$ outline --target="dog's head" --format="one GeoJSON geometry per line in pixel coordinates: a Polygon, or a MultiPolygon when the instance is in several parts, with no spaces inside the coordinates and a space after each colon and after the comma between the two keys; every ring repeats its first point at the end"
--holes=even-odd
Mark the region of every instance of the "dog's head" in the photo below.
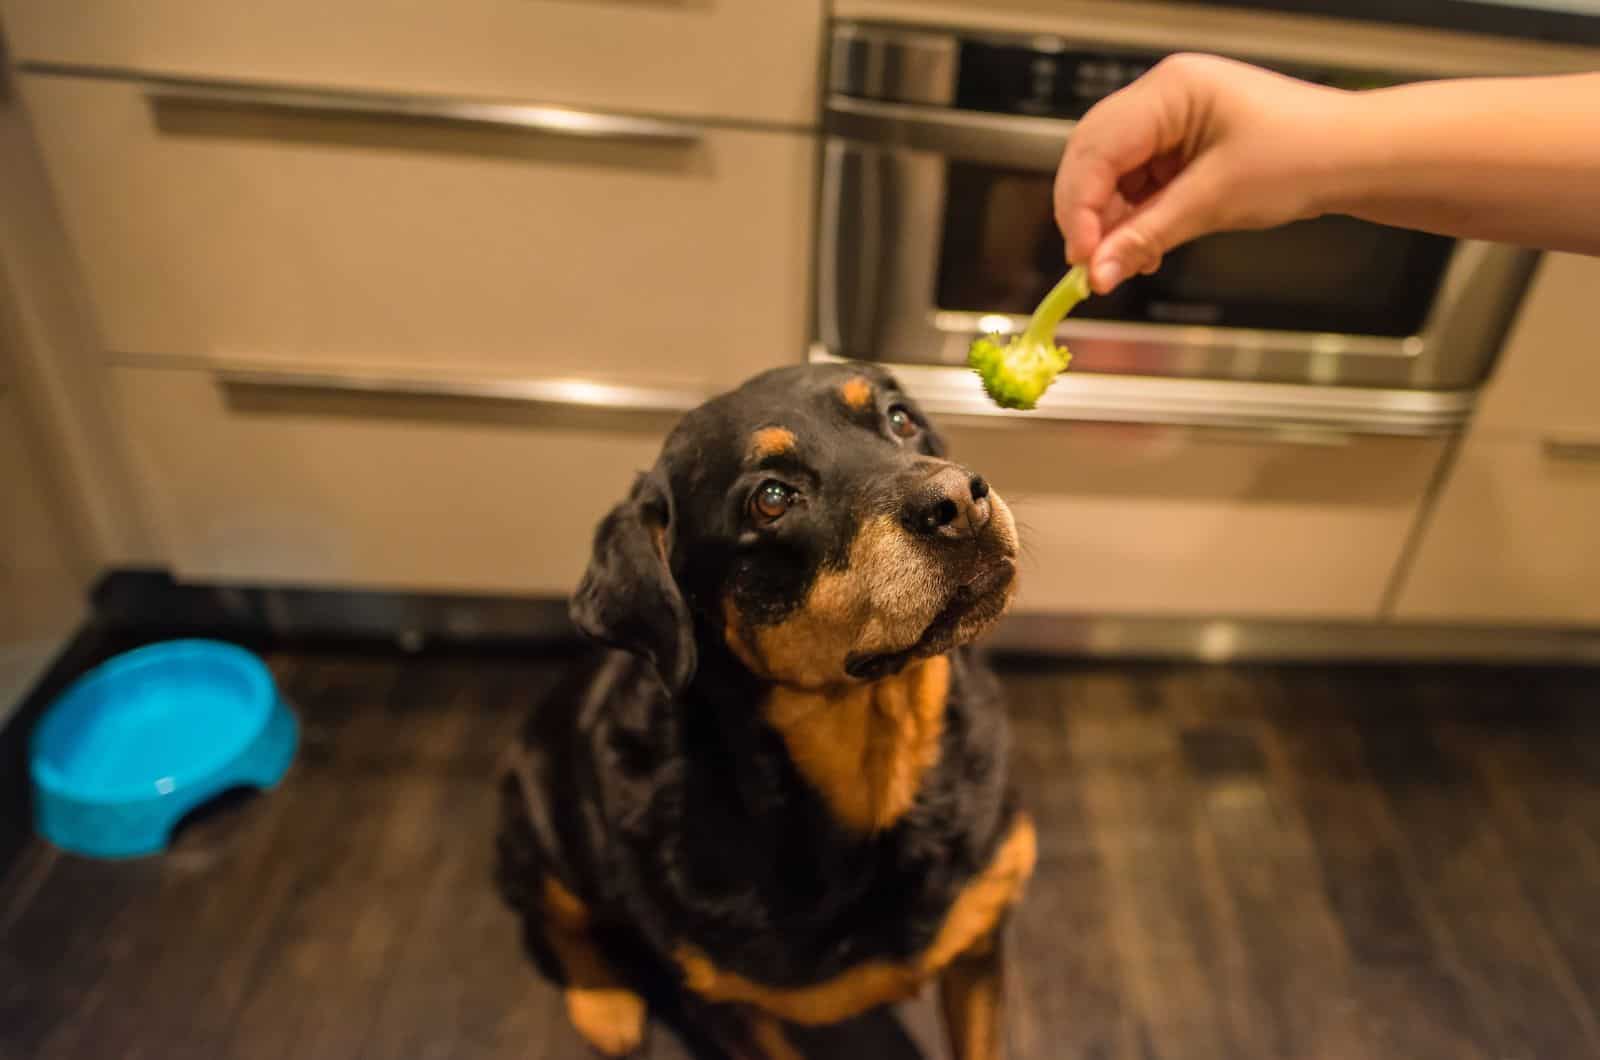
{"type": "Polygon", "coordinates": [[[585,634],[652,660],[669,692],[680,691],[695,674],[701,638],[719,638],[755,676],[781,684],[816,689],[885,677],[917,658],[940,654],[981,634],[1003,613],[1013,592],[1017,538],[1010,510],[981,476],[948,460],[941,438],[889,374],[869,366],[831,365],[779,369],[762,375],[689,413],[670,435],[656,465],[599,525],[592,560],[571,605],[574,621],[585,634]]]}

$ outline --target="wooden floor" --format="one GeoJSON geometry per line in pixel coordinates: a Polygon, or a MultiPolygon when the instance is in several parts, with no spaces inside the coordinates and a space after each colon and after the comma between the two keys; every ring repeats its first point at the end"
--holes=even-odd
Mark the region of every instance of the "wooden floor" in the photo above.
{"type": "MultiPolygon", "coordinates": [[[[1600,672],[1172,668],[1121,666],[1008,670],[1015,714],[1015,770],[1041,828],[1040,869],[1014,929],[1013,1056],[1110,1060],[1278,1058],[1492,1060],[1600,1057],[1600,672]]],[[[561,1017],[559,999],[530,975],[488,880],[494,755],[559,663],[299,653],[272,659],[306,726],[303,753],[281,790],[194,822],[168,857],[102,865],[31,847],[0,883],[0,1056],[20,1058],[573,1058],[585,1055],[561,1017]]],[[[838,1033],[817,1056],[943,1056],[927,1002],[838,1033]]],[[[658,1030],[648,1055],[683,1057],[674,1039],[658,1030]]]]}

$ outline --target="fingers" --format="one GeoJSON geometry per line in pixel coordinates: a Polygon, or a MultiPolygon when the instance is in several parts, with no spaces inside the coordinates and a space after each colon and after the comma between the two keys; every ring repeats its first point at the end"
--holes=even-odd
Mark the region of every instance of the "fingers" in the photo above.
{"type": "Polygon", "coordinates": [[[1223,183],[1206,170],[1215,166],[1217,82],[1237,74],[1235,65],[1206,57],[1174,56],[1090,109],[1073,132],[1057,172],[1054,190],[1056,217],[1067,244],[1068,262],[1090,265],[1091,287],[1105,294],[1130,275],[1155,271],[1168,249],[1214,229],[1223,183]]]}
{"type": "Polygon", "coordinates": [[[1176,67],[1166,64],[1098,102],[1078,123],[1064,151],[1054,184],[1055,219],[1067,243],[1068,259],[1072,264],[1087,264],[1111,228],[1106,212],[1118,201],[1138,203],[1181,166],[1181,157],[1175,154],[1184,142],[1187,103],[1182,97],[1176,67]],[[1150,163],[1168,158],[1153,169],[1150,163]]]}
{"type": "Polygon", "coordinates": [[[1210,56],[1178,55],[1167,58],[1142,77],[1093,106],[1073,131],[1056,175],[1053,204],[1071,264],[1089,266],[1091,287],[1103,295],[1134,274],[1155,271],[1167,251],[1194,238],[1226,228],[1265,228],[1317,213],[1315,188],[1327,167],[1316,130],[1339,120],[1346,95],[1243,64],[1210,56]]]}
{"type": "Polygon", "coordinates": [[[1119,189],[1125,176],[1138,171],[1155,151],[1148,130],[1118,119],[1118,112],[1129,109],[1116,99],[1120,93],[1107,98],[1080,122],[1067,146],[1056,175],[1054,198],[1056,220],[1066,240],[1069,260],[1075,264],[1086,263],[1107,231],[1106,211],[1124,197],[1119,189]]]}
{"type": "Polygon", "coordinates": [[[1103,235],[1089,261],[1091,287],[1098,293],[1107,294],[1123,280],[1136,273],[1149,274],[1159,267],[1163,255],[1172,248],[1215,229],[1214,219],[1220,187],[1208,160],[1200,160],[1136,208],[1119,224],[1103,235]]]}

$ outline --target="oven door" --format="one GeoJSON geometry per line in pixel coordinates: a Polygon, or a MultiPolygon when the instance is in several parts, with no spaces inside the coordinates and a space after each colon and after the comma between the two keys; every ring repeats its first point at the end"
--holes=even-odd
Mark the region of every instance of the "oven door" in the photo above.
{"type": "MultiPolygon", "coordinates": [[[[1074,353],[1074,372],[1438,391],[1472,389],[1485,378],[1536,261],[1534,253],[1500,245],[1452,240],[1331,216],[1267,231],[1210,236],[1170,254],[1157,276],[1132,279],[1111,297],[1091,299],[1064,324],[1061,334],[1074,353]]],[[[960,365],[975,334],[1016,329],[1065,266],[1049,200],[1052,176],[1073,122],[833,95],[827,108],[817,293],[818,338],[829,355],[915,365],[960,365]]]]}

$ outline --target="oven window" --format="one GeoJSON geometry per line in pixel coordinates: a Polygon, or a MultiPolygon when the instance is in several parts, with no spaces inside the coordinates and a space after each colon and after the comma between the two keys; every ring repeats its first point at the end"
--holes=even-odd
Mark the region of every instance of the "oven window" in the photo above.
{"type": "MultiPolygon", "coordinates": [[[[1325,217],[1265,231],[1223,234],[1202,238],[1168,255],[1158,274],[1127,281],[1111,297],[1088,300],[1074,314],[1085,318],[1407,337],[1420,331],[1455,245],[1449,238],[1387,227],[1344,217],[1325,217]]],[[[940,309],[1028,314],[1062,273],[1063,247],[1051,214],[1051,175],[951,162],[947,172],[947,195],[936,301],[940,309]]]]}

